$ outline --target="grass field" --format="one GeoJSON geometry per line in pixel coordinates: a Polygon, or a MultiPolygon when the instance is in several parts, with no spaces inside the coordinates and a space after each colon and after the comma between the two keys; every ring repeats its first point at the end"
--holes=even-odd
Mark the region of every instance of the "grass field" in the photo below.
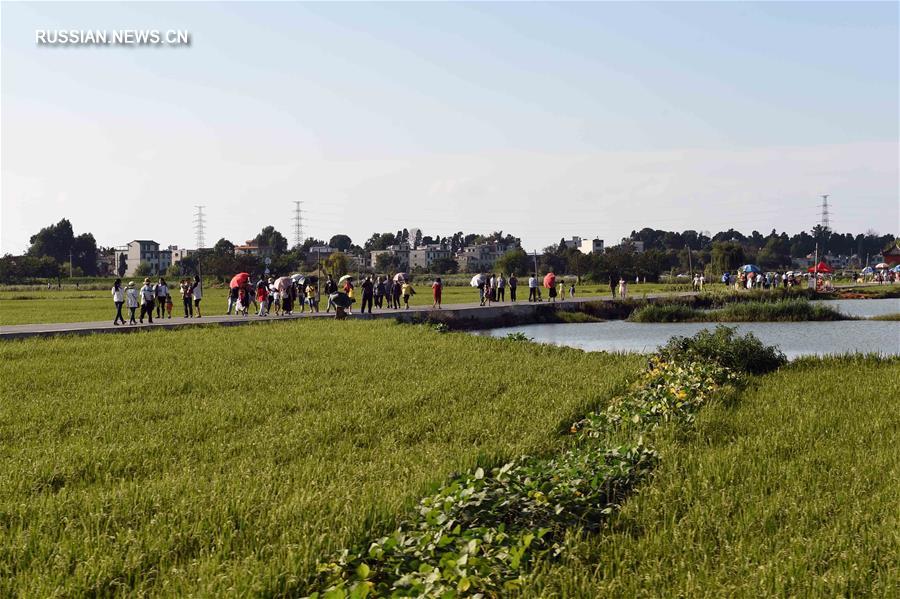
{"type": "Polygon", "coordinates": [[[529,594],[544,597],[900,597],[900,447],[896,441],[900,423],[900,361],[851,358],[802,360],[755,382],[733,406],[719,405],[703,412],[695,435],[659,440],[663,460],[654,481],[631,498],[603,533],[572,542],[574,555],[565,561],[544,565],[535,576],[529,594]]]}
{"type": "MultiPolygon", "coordinates": [[[[116,314],[109,289],[78,290],[67,288],[60,290],[33,289],[29,290],[5,290],[0,286],[0,325],[8,325],[32,323],[73,322],[112,320],[116,314]]],[[[201,306],[205,315],[220,315],[225,313],[227,294],[226,288],[207,286],[204,291],[204,296],[201,306]]],[[[442,299],[444,305],[479,302],[478,290],[472,287],[449,286],[444,288],[442,299]]],[[[432,300],[430,281],[424,280],[413,284],[417,291],[411,301],[411,306],[431,306],[432,300]]],[[[683,286],[671,286],[650,283],[630,286],[630,293],[634,298],[646,293],[657,293],[681,290],[683,286]]],[[[578,297],[608,296],[610,290],[594,285],[576,288],[578,297]]],[[[174,297],[173,319],[184,313],[178,298],[174,297]]],[[[519,301],[527,300],[528,293],[527,288],[519,288],[519,301]]],[[[320,305],[324,311],[325,302],[320,305]]]]}
{"type": "Polygon", "coordinates": [[[712,310],[697,309],[685,304],[674,303],[670,304],[652,304],[641,307],[630,314],[629,321],[645,323],[676,322],[783,322],[847,320],[851,319],[828,305],[812,303],[804,298],[773,301],[754,301],[730,303],[718,309],[712,310]]]}
{"type": "Polygon", "coordinates": [[[520,454],[552,452],[565,442],[559,431],[592,405],[603,402],[645,362],[642,357],[584,353],[576,350],[456,334],[384,322],[279,322],[266,327],[218,328],[4,342],[0,346],[0,553],[0,596],[154,595],[163,597],[302,594],[318,559],[340,548],[390,530],[418,500],[451,473],[481,464],[492,465],[520,454]]]}

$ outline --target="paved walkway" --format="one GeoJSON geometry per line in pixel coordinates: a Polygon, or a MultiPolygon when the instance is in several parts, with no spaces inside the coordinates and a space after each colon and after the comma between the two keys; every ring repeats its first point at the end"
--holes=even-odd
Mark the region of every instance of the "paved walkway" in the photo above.
{"type": "MultiPolygon", "coordinates": [[[[0,340],[50,336],[64,334],[120,333],[154,329],[172,329],[202,325],[230,326],[311,318],[326,318],[335,316],[333,312],[327,313],[323,311],[318,313],[296,313],[291,316],[221,315],[214,315],[187,319],[180,316],[164,319],[155,319],[153,324],[115,325],[110,321],[10,325],[0,327],[0,340]]],[[[350,318],[358,319],[381,318],[408,318],[412,315],[427,313],[439,313],[459,316],[464,318],[477,316],[489,319],[503,314],[534,310],[543,306],[549,306],[550,302],[529,303],[520,301],[515,303],[509,302],[497,303],[483,307],[476,303],[444,305],[443,310],[434,310],[429,306],[414,307],[407,310],[376,310],[371,314],[362,315],[354,311],[350,318]]],[[[571,306],[590,301],[612,301],[611,297],[594,297],[577,298],[558,302],[560,306],[571,306]]],[[[689,292],[673,293],[644,294],[633,297],[646,298],[673,297],[694,295],[689,292]]]]}

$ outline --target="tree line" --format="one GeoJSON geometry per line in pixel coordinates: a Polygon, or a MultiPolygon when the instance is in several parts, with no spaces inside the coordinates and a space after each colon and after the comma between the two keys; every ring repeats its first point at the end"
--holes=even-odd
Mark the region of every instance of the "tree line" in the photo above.
{"type": "MultiPolygon", "coordinates": [[[[440,243],[454,255],[465,246],[487,243],[499,243],[511,248],[494,266],[495,271],[522,273],[554,271],[602,280],[620,276],[639,276],[655,281],[663,273],[708,271],[711,275],[734,270],[743,264],[754,263],[765,269],[789,269],[793,259],[807,256],[818,247],[820,254],[858,255],[862,261],[897,242],[893,235],[837,233],[818,227],[790,235],[773,229],[767,236],[755,231],[746,236],[733,228],[713,234],[689,230],[679,232],[647,228],[635,231],[620,245],[608,248],[601,254],[587,255],[563,242],[546,247],[536,256],[522,250],[519,238],[499,230],[486,234],[457,232],[447,235],[426,235],[419,229],[373,233],[360,247],[347,234],[337,233],[327,240],[308,238],[300,245],[289,248],[287,238],[272,226],[266,226],[252,240],[270,259],[269,270],[274,273],[294,272],[320,263],[312,248],[327,245],[340,251],[323,257],[321,266],[330,273],[344,274],[350,270],[350,255],[367,265],[371,253],[404,243],[414,248],[440,243]],[[634,242],[643,243],[643,252],[635,252],[634,242]]],[[[69,220],[63,220],[43,228],[30,238],[30,247],[25,255],[0,257],[0,282],[11,283],[68,276],[95,276],[98,272],[97,257],[114,253],[114,248],[98,247],[91,232],[76,235],[69,220]]],[[[228,277],[237,272],[262,273],[266,267],[263,257],[238,253],[233,242],[222,237],[210,248],[202,249],[170,267],[167,276],[182,276],[201,272],[206,276],[228,277]]],[[[380,272],[398,271],[402,266],[395,255],[383,254],[377,257],[375,268],[380,272]]],[[[460,266],[452,257],[435,261],[429,270],[436,274],[455,273],[460,266]]],[[[153,275],[148,264],[141,264],[136,275],[153,275]]]]}

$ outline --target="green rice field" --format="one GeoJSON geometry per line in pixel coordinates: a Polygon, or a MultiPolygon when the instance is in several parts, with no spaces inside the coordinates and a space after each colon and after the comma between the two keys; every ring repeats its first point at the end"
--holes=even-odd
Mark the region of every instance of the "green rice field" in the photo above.
{"type": "Polygon", "coordinates": [[[601,534],[572,540],[572,556],[563,562],[543,564],[534,577],[528,595],[550,597],[900,597],[900,444],[900,359],[845,358],[805,359],[755,381],[733,405],[717,405],[703,412],[695,435],[659,441],[663,459],[654,481],[632,497],[601,534]]]}
{"type": "Polygon", "coordinates": [[[427,492],[456,470],[556,449],[564,442],[558,432],[589,407],[604,401],[644,362],[639,356],[617,356],[456,334],[388,322],[325,321],[279,322],[266,327],[229,327],[0,342],[0,376],[4,382],[0,414],[0,596],[107,596],[111,595],[198,596],[297,595],[313,574],[316,560],[369,535],[386,532],[427,492]]]}

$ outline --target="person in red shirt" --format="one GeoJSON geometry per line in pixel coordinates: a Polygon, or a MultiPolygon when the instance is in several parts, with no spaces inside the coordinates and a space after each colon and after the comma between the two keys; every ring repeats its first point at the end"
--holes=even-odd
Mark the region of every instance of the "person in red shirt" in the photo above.
{"type": "Polygon", "coordinates": [[[432,285],[433,303],[433,308],[441,309],[442,287],[442,282],[440,277],[437,277],[432,285]]]}

